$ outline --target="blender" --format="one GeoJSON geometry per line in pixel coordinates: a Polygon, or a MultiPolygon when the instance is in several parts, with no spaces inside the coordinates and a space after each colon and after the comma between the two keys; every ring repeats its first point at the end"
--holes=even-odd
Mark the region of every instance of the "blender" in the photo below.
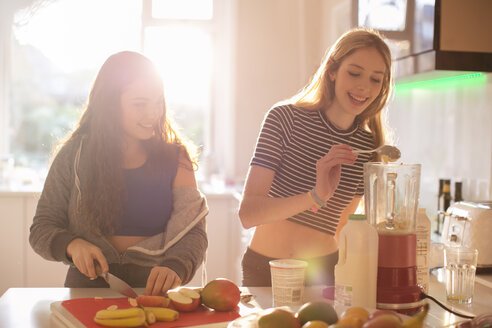
{"type": "Polygon", "coordinates": [[[402,313],[409,314],[418,310],[421,305],[421,290],[417,283],[416,246],[416,216],[418,204],[421,164],[373,163],[364,163],[365,210],[368,222],[374,226],[378,233],[379,245],[378,254],[377,293],[377,308],[392,310],[402,313]]]}

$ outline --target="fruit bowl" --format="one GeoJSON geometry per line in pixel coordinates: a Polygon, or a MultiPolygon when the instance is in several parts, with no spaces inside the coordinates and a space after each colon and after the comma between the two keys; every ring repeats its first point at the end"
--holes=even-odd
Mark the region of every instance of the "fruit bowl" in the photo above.
{"type": "MultiPolygon", "coordinates": [[[[258,309],[258,310],[236,319],[228,324],[227,328],[258,328],[258,319],[266,309],[258,309]]],[[[278,308],[286,310],[294,313],[299,310],[300,306],[283,306],[278,308]]],[[[334,308],[339,317],[348,307],[338,306],[334,308]]],[[[410,318],[409,316],[402,314],[397,313],[398,316],[404,321],[410,318]]],[[[371,314],[379,310],[374,309],[369,309],[368,307],[367,311],[371,314]]]]}
{"type": "MultiPolygon", "coordinates": [[[[262,311],[264,311],[262,309],[258,309],[258,311],[249,314],[238,318],[228,324],[227,328],[257,328],[257,323],[262,311]]],[[[280,307],[290,311],[291,311],[291,309],[287,307],[280,307]]]]}

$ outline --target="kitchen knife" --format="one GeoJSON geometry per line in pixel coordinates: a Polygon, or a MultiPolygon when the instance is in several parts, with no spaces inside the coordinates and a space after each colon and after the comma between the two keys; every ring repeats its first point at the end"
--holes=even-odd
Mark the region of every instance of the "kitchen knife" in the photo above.
{"type": "Polygon", "coordinates": [[[97,275],[103,278],[109,285],[111,289],[120,293],[125,296],[133,298],[135,298],[139,295],[134,291],[132,287],[122,280],[114,275],[108,272],[106,273],[102,272],[101,268],[97,262],[95,262],[95,266],[97,275]]]}

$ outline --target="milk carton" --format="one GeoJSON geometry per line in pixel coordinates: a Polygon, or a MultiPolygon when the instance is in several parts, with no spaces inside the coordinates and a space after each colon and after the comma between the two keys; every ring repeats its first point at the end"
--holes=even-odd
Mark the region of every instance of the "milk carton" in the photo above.
{"type": "Polygon", "coordinates": [[[339,244],[339,259],[335,269],[335,306],[344,306],[346,307],[357,306],[369,308],[376,308],[377,279],[378,261],[378,235],[376,229],[366,221],[366,215],[350,215],[347,223],[342,229],[340,233],[339,244]]]}

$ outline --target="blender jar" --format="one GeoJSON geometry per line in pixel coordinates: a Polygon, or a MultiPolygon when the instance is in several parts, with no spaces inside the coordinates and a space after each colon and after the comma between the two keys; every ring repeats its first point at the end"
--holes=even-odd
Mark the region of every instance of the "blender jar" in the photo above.
{"type": "Polygon", "coordinates": [[[379,234],[410,234],[415,233],[416,225],[416,216],[418,204],[421,164],[367,163],[364,166],[365,196],[365,202],[366,214],[370,223],[377,228],[379,234]]]}
{"type": "Polygon", "coordinates": [[[407,314],[415,313],[421,306],[421,290],[417,283],[416,248],[416,215],[418,206],[421,164],[367,163],[364,165],[365,203],[365,211],[369,221],[376,229],[378,233],[378,263],[377,286],[377,308],[393,310],[407,314]]]}

